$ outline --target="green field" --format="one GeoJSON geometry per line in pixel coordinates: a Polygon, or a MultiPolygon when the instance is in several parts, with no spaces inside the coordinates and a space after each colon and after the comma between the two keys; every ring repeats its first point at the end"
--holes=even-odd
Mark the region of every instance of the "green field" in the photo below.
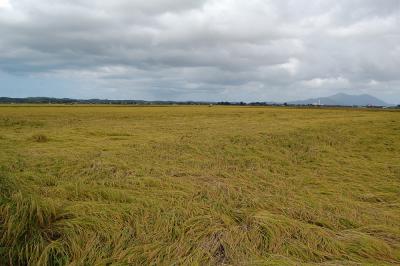
{"type": "Polygon", "coordinates": [[[400,264],[400,111],[354,109],[311,109],[232,107],[183,107],[61,106],[2,106],[0,113],[0,265],[222,265],[296,265],[303,264],[346,265],[379,265],[400,264]]]}

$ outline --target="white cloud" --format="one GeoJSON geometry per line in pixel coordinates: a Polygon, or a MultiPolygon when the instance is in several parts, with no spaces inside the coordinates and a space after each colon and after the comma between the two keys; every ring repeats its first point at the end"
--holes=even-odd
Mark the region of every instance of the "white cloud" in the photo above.
{"type": "Polygon", "coordinates": [[[283,64],[280,64],[279,67],[285,70],[292,76],[296,75],[299,69],[300,65],[300,61],[298,59],[294,58],[289,58],[288,62],[283,64]]]}
{"type": "Polygon", "coordinates": [[[341,77],[336,77],[338,78],[316,78],[309,80],[304,81],[301,83],[307,87],[312,88],[328,87],[331,88],[341,88],[341,89],[345,88],[350,85],[350,81],[345,78],[341,77]]]}
{"type": "Polygon", "coordinates": [[[370,80],[367,84],[367,85],[372,86],[377,86],[381,83],[378,81],[374,80],[370,80]]]}
{"type": "Polygon", "coordinates": [[[10,4],[9,0],[0,0],[0,9],[3,8],[11,8],[11,4],[10,4]]]}
{"type": "Polygon", "coordinates": [[[360,36],[381,36],[387,34],[391,34],[399,30],[400,21],[398,15],[397,16],[383,17],[374,17],[366,19],[362,21],[357,22],[351,25],[334,28],[329,31],[330,34],[335,37],[347,38],[351,37],[352,38],[356,38],[360,36]]]}

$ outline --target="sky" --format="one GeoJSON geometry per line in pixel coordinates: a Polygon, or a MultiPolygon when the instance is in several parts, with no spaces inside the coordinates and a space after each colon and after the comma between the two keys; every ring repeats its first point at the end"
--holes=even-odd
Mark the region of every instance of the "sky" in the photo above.
{"type": "Polygon", "coordinates": [[[389,103],[400,104],[400,0],[145,0],[38,0],[0,0],[0,96],[17,97],[40,96],[81,98],[168,100],[229,101],[288,101],[316,97],[328,96],[339,92],[351,94],[371,94],[389,103]]]}

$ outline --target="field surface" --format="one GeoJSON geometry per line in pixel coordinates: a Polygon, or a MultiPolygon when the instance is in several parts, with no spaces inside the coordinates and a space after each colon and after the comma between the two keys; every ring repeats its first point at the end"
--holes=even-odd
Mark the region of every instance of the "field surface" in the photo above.
{"type": "Polygon", "coordinates": [[[56,106],[2,106],[0,110],[0,265],[303,265],[400,265],[400,112],[367,110],[224,107],[180,107],[56,106]]]}

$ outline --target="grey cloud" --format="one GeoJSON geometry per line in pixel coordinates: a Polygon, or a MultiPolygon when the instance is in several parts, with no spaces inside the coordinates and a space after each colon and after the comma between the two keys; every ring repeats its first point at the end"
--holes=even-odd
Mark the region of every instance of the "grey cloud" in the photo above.
{"type": "Polygon", "coordinates": [[[398,73],[400,66],[400,2],[396,0],[377,1],[373,0],[284,0],[251,0],[247,1],[227,0],[207,0],[199,1],[177,0],[130,1],[126,0],[110,1],[81,0],[59,1],[44,0],[37,2],[25,0],[10,0],[11,7],[0,8],[0,70],[10,75],[60,78],[60,80],[70,79],[80,84],[85,95],[114,98],[178,99],[221,100],[290,100],[333,93],[346,89],[355,93],[370,93],[386,100],[400,102],[400,77],[398,73]]]}

